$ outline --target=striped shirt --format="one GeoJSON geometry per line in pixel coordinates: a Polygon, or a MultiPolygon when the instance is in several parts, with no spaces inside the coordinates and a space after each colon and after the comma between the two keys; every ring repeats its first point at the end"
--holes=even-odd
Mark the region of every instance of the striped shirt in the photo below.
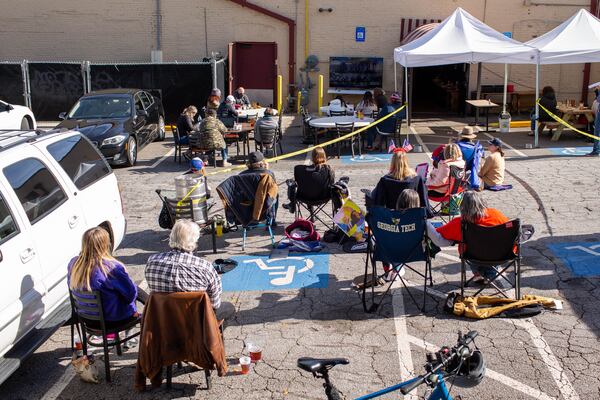
{"type": "Polygon", "coordinates": [[[151,292],[182,292],[205,291],[210,298],[213,308],[217,309],[221,303],[221,298],[222,289],[220,277],[210,262],[193,254],[174,249],[167,252],[154,255],[149,258],[145,270],[145,277],[151,292]]]}

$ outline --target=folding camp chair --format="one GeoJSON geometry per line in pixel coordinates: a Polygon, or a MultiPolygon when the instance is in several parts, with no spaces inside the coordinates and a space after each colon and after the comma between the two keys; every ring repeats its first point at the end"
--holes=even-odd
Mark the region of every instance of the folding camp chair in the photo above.
{"type": "Polygon", "coordinates": [[[468,175],[464,169],[454,165],[450,167],[450,171],[447,192],[437,197],[429,196],[429,200],[438,203],[432,206],[432,210],[435,216],[440,217],[445,222],[447,222],[460,214],[460,205],[462,201],[462,193],[468,188],[468,175]]]}
{"type": "Polygon", "coordinates": [[[334,226],[331,221],[333,221],[334,207],[332,200],[332,186],[335,182],[331,181],[328,171],[324,168],[318,169],[313,166],[299,165],[294,167],[294,179],[297,185],[296,200],[296,219],[303,218],[302,213],[302,209],[306,210],[309,214],[308,219],[314,223],[315,218],[328,228],[332,230],[334,226]],[[326,223],[318,214],[322,213],[330,220],[326,223]],[[328,214],[325,208],[331,202],[331,214],[328,214]]]}
{"type": "Polygon", "coordinates": [[[370,313],[376,311],[389,291],[395,280],[399,278],[418,308],[418,303],[406,284],[405,280],[397,272],[381,296],[379,302],[375,301],[377,296],[375,290],[376,282],[380,281],[386,273],[378,275],[376,265],[378,261],[387,264],[391,264],[393,269],[398,272],[405,267],[413,271],[424,279],[423,305],[421,311],[425,309],[428,279],[432,286],[431,269],[431,259],[427,250],[426,213],[425,208],[416,208],[403,211],[392,210],[382,207],[373,207],[368,209],[366,218],[369,228],[367,253],[362,291],[362,299],[364,311],[370,313]],[[424,260],[425,268],[424,273],[407,264],[424,260]],[[371,295],[371,304],[368,306],[367,291],[370,285],[371,295]],[[369,271],[369,263],[371,263],[371,271],[369,271]]]}
{"type": "Polygon", "coordinates": [[[463,250],[461,256],[461,295],[464,295],[464,289],[473,281],[474,277],[466,281],[466,265],[475,265],[479,267],[496,267],[498,272],[472,296],[476,296],[488,287],[495,288],[496,293],[507,297],[506,292],[511,289],[515,289],[516,299],[520,299],[521,247],[521,224],[519,218],[500,225],[489,227],[476,225],[462,220],[461,227],[463,241],[461,245],[463,250]],[[507,289],[501,288],[494,282],[498,279],[502,279],[511,286],[507,289]],[[505,275],[506,271],[514,265],[514,277],[512,281],[505,275]]]}

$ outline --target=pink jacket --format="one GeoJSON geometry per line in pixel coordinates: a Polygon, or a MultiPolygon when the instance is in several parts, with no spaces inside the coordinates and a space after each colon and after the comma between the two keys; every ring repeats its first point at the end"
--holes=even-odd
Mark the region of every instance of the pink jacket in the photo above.
{"type": "Polygon", "coordinates": [[[464,169],[465,167],[465,161],[461,158],[453,161],[442,160],[438,163],[438,167],[433,169],[427,182],[428,189],[437,191],[441,193],[445,193],[448,187],[449,182],[450,168],[452,166],[457,166],[464,169]]]}

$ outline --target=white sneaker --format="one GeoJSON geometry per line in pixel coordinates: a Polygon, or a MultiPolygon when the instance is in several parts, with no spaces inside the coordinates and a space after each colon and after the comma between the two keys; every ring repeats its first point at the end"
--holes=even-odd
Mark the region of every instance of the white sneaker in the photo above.
{"type": "Polygon", "coordinates": [[[225,167],[231,167],[232,165],[232,164],[226,161],[223,161],[222,166],[225,167]]]}

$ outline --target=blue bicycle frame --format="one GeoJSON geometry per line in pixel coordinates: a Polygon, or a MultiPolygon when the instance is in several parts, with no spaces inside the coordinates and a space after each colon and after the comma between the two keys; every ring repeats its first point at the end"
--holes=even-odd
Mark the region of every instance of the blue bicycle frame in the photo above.
{"type": "MultiPolygon", "coordinates": [[[[438,382],[430,396],[429,396],[428,400],[453,400],[445,384],[444,378],[442,374],[438,372],[437,376],[438,382]]],[[[366,400],[376,398],[397,390],[412,383],[421,378],[417,377],[406,381],[360,397],[354,400],[366,400]]]]}

